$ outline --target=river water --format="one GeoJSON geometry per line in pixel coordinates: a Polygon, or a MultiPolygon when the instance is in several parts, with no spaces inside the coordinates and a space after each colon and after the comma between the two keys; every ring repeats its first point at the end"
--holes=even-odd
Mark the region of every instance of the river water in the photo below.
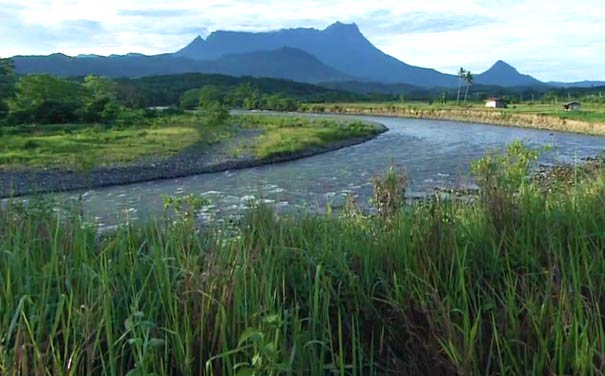
{"type": "MultiPolygon", "coordinates": [[[[205,196],[213,203],[203,211],[203,217],[222,217],[242,214],[252,202],[263,201],[281,210],[300,208],[322,209],[328,203],[339,205],[349,193],[356,195],[359,203],[366,204],[372,193],[372,177],[383,174],[392,163],[407,172],[409,183],[407,193],[408,197],[421,196],[437,187],[464,187],[472,184],[469,174],[471,161],[482,157],[487,151],[503,147],[514,140],[522,140],[532,148],[550,144],[555,148],[543,157],[542,162],[570,162],[605,151],[605,138],[601,137],[528,129],[444,121],[370,117],[359,118],[379,122],[388,127],[389,131],[366,143],[300,160],[248,169],[199,175],[191,177],[90,190],[82,194],[85,213],[94,218],[103,226],[115,224],[120,218],[143,219],[160,215],[163,211],[162,195],[172,196],[192,193],[205,196]]],[[[67,200],[78,198],[82,192],[58,194],[56,199],[67,200]]]]}

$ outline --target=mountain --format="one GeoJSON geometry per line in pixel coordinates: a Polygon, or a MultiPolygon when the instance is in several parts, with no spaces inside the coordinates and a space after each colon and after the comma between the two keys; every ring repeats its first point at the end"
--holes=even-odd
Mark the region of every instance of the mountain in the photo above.
{"type": "Polygon", "coordinates": [[[204,73],[217,73],[235,76],[250,76],[259,77],[280,78],[294,81],[315,83],[323,81],[339,81],[352,78],[324,64],[312,55],[298,49],[287,47],[283,47],[273,51],[258,51],[240,54],[229,54],[212,61],[199,61],[200,67],[204,73]]]}
{"type": "Polygon", "coordinates": [[[547,84],[551,86],[557,87],[568,88],[584,88],[601,87],[605,87],[605,81],[581,81],[577,82],[548,82],[547,84]]]}
{"type": "Polygon", "coordinates": [[[273,51],[264,51],[239,54],[226,55],[214,60],[200,61],[169,54],[150,56],[135,54],[120,56],[100,57],[96,56],[78,57],[71,57],[61,54],[55,54],[47,56],[14,57],[16,71],[21,74],[32,73],[46,73],[61,76],[84,76],[90,74],[102,75],[112,77],[139,77],[153,75],[187,73],[193,72],[223,74],[235,76],[246,76],[278,78],[311,83],[323,81],[346,80],[350,77],[322,63],[313,56],[301,50],[290,48],[283,48],[273,51]]]}
{"type": "Polygon", "coordinates": [[[503,61],[499,60],[488,70],[483,73],[476,76],[475,81],[476,84],[501,86],[502,87],[510,87],[521,86],[525,87],[544,86],[545,84],[531,76],[519,73],[517,69],[503,61]]]}
{"type": "Polygon", "coordinates": [[[214,32],[205,39],[198,37],[184,48],[176,52],[175,56],[184,57],[197,60],[216,59],[229,54],[240,54],[258,51],[270,51],[285,47],[300,49],[314,56],[323,63],[343,73],[361,81],[370,81],[386,83],[405,83],[427,87],[436,86],[456,86],[456,76],[444,74],[433,69],[422,68],[409,65],[394,58],[382,52],[366,39],[355,24],[345,24],[338,22],[323,30],[307,28],[288,29],[276,31],[255,33],[247,32],[220,31],[214,32]]]}
{"type": "MultiPolygon", "coordinates": [[[[348,87],[357,92],[403,93],[416,91],[415,87],[424,89],[457,88],[458,84],[457,76],[439,72],[433,69],[412,66],[384,53],[374,46],[361,32],[356,24],[345,24],[338,22],[323,30],[301,28],[255,33],[250,32],[218,31],[212,33],[205,39],[199,36],[184,48],[174,53],[149,56],[135,53],[105,57],[90,55],[71,57],[61,54],[45,56],[18,56],[13,59],[18,73],[47,73],[63,76],[83,76],[89,74],[96,74],[114,77],[135,77],[187,73],[211,73],[244,76],[279,78],[309,83],[341,82],[340,88],[348,87]]],[[[488,71],[475,76],[475,84],[490,87],[549,87],[529,75],[520,74],[513,66],[499,60],[488,71]]]]}
{"type": "Polygon", "coordinates": [[[183,58],[176,58],[169,54],[151,56],[133,55],[102,57],[72,57],[61,54],[53,54],[46,56],[17,56],[13,58],[16,71],[20,74],[43,73],[66,77],[74,76],[84,76],[90,74],[104,75],[110,77],[137,77],[162,74],[172,74],[198,71],[198,62],[183,58]]]}
{"type": "MultiPolygon", "coordinates": [[[[361,94],[374,94],[397,95],[410,95],[417,97],[428,96],[430,89],[408,84],[391,84],[372,82],[348,81],[333,81],[331,82],[321,82],[317,85],[327,88],[361,94]]],[[[438,91],[441,89],[435,89],[438,91]]]]}

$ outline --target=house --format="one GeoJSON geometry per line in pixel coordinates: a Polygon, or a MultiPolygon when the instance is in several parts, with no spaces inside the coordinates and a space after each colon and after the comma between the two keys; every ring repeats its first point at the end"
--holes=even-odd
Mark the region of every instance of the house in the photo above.
{"type": "Polygon", "coordinates": [[[573,101],[575,102],[570,102],[563,105],[564,110],[567,111],[576,111],[581,109],[581,103],[577,102],[573,101]]]}
{"type": "Polygon", "coordinates": [[[490,108],[506,108],[506,103],[504,99],[500,98],[489,98],[485,100],[485,107],[490,108]]]}

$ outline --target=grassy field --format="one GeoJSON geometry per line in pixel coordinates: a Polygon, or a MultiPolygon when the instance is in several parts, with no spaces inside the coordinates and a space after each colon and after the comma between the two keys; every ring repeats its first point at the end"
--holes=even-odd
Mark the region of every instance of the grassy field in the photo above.
{"type": "Polygon", "coordinates": [[[77,167],[85,158],[96,165],[130,162],[144,156],[168,156],[195,144],[206,145],[215,143],[230,137],[234,133],[227,128],[217,128],[205,126],[203,120],[191,116],[179,115],[144,121],[135,126],[123,127],[113,126],[70,124],[66,125],[24,126],[5,129],[0,141],[0,168],[29,167],[77,167]]]}
{"type": "Polygon", "coordinates": [[[262,129],[266,132],[257,139],[255,144],[254,153],[260,158],[296,153],[307,149],[319,147],[332,142],[365,137],[379,133],[375,126],[359,121],[323,119],[313,119],[301,117],[282,117],[255,115],[241,118],[241,123],[248,127],[262,129]]]}
{"type": "Polygon", "coordinates": [[[510,104],[508,108],[495,110],[485,108],[484,102],[478,103],[472,103],[456,105],[455,103],[442,104],[438,103],[429,104],[426,102],[409,102],[389,103],[383,102],[381,103],[346,103],[314,105],[305,105],[306,108],[311,109],[314,107],[324,107],[324,109],[336,109],[340,108],[359,109],[373,108],[375,110],[381,109],[394,111],[401,110],[460,110],[483,111],[502,111],[506,113],[538,115],[551,116],[555,118],[583,121],[591,123],[605,123],[605,105],[601,104],[585,103],[582,106],[582,110],[567,112],[562,108],[562,104],[544,104],[527,102],[519,104],[510,104]]]}
{"type": "MultiPolygon", "coordinates": [[[[94,226],[85,224],[72,212],[57,212],[44,202],[25,208],[13,202],[0,208],[0,374],[125,375],[149,374],[266,375],[293,374],[299,375],[534,374],[598,374],[605,366],[605,332],[603,311],[605,304],[605,180],[602,173],[546,192],[520,176],[531,154],[518,153],[519,159],[489,157],[476,165],[483,191],[480,199],[467,203],[439,199],[397,208],[385,215],[367,217],[352,206],[340,215],[308,215],[278,218],[265,207],[254,210],[236,226],[198,229],[189,215],[142,225],[125,224],[100,238],[94,226]]],[[[391,195],[376,194],[378,206],[389,203],[391,195]]],[[[395,180],[388,178],[376,187],[390,187],[395,180]]]]}
{"type": "Polygon", "coordinates": [[[146,156],[160,157],[173,155],[188,148],[201,149],[221,142],[228,143],[241,127],[254,128],[264,131],[263,135],[254,142],[254,149],[257,157],[266,157],[278,154],[290,153],[325,144],[332,141],[371,134],[376,131],[374,127],[356,123],[347,124],[321,120],[314,121],[291,117],[261,116],[232,116],[226,125],[218,126],[206,125],[205,119],[195,114],[183,114],[142,120],[130,126],[79,125],[81,124],[8,127],[2,129],[0,140],[0,169],[26,167],[65,167],[74,168],[131,162],[146,156]]]}

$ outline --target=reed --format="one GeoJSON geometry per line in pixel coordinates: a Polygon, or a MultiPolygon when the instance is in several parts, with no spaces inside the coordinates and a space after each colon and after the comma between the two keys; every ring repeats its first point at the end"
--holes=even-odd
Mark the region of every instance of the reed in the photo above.
{"type": "Polygon", "coordinates": [[[605,296],[605,178],[598,174],[547,194],[526,179],[515,194],[502,194],[515,211],[503,211],[490,200],[501,197],[492,191],[484,199],[462,202],[441,198],[399,207],[388,216],[312,214],[278,217],[266,207],[255,208],[238,225],[197,228],[189,216],[140,224],[125,223],[111,233],[101,235],[71,210],[57,212],[51,202],[25,206],[11,201],[0,210],[0,374],[131,375],[155,374],[262,375],[505,374],[599,374],[605,367],[605,333],[603,315],[605,296]]]}

